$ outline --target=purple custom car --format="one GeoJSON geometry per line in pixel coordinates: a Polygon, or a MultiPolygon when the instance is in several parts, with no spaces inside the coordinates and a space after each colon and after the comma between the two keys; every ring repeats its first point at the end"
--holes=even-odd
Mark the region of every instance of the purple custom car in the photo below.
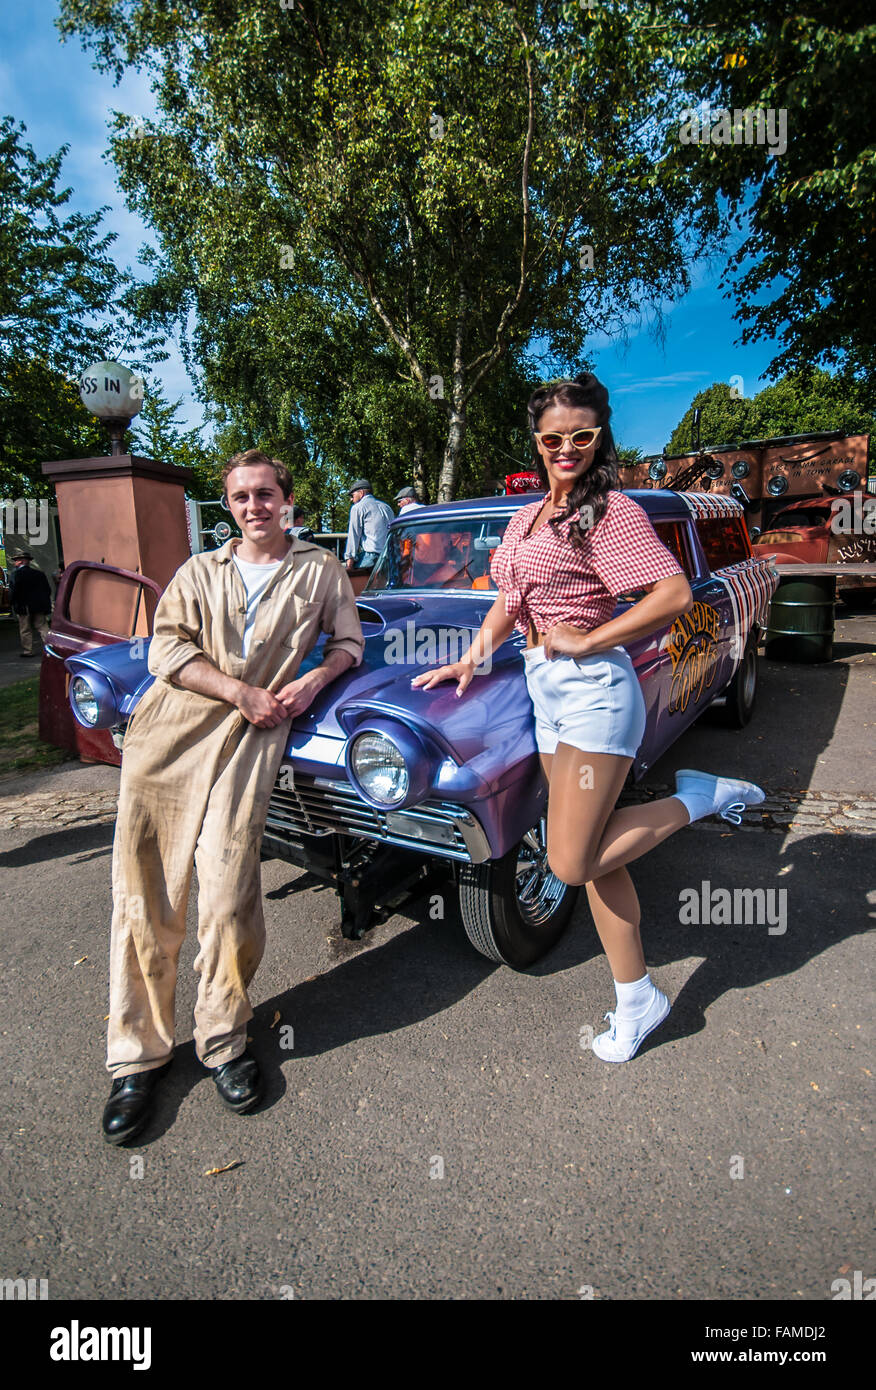
{"type": "MultiPolygon", "coordinates": [[[[523,675],[522,638],[512,635],[458,700],[452,681],[428,691],[411,688],[411,678],[427,667],[459,658],[495,597],[489,562],[514,511],[534,498],[503,495],[408,510],[392,523],[384,551],[357,603],[366,641],[362,664],[334,681],[291,726],[287,751],[272,795],[263,842],[262,858],[281,857],[334,884],[342,903],[342,930],[354,939],[432,881],[451,878],[458,889],[461,920],[472,944],[487,957],[520,969],[531,965],[556,942],[570,919],[578,892],[550,873],[545,850],[546,791],[535,747],[532,711],[523,675]]],[[[758,638],[778,579],[770,563],[753,558],[741,506],[732,499],[652,490],[630,494],[645,508],[661,540],[679,560],[691,584],[695,606],[665,629],[628,646],[647,702],[648,722],[631,774],[638,779],[708,704],[719,704],[728,723],[740,728],[749,720],[755,700],[758,638]]],[[[71,705],[81,724],[112,728],[117,744],[138,701],[151,682],[143,654],[122,643],[69,659],[71,705]]],[[[301,670],[321,660],[318,645],[301,670]]],[[[622,598],[619,611],[637,595],[622,598]]]]}

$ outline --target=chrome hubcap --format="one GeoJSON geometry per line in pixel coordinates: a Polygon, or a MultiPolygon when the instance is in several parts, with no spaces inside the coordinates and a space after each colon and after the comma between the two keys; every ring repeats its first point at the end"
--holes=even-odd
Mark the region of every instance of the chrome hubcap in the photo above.
{"type": "Polygon", "coordinates": [[[567,890],[567,886],[554,875],[548,866],[546,844],[546,817],[543,817],[523,838],[519,846],[515,877],[515,895],[521,915],[530,925],[539,926],[550,920],[567,890]]]}

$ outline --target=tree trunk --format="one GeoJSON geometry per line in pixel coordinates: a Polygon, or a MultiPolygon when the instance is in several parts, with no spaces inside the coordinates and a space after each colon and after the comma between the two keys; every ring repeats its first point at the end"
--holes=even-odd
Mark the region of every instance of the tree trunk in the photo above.
{"type": "Polygon", "coordinates": [[[425,459],[425,447],[421,436],[415,435],[413,443],[413,453],[412,484],[416,490],[420,501],[424,502],[428,501],[425,459]]]}
{"type": "Polygon", "coordinates": [[[460,459],[467,421],[465,413],[454,410],[450,422],[440,475],[437,501],[446,502],[454,499],[460,459]]]}
{"type": "Polygon", "coordinates": [[[467,421],[465,389],[465,367],[463,358],[468,298],[465,288],[461,286],[459,292],[454,348],[451,402],[448,412],[448,435],[445,447],[438,487],[438,502],[446,502],[454,499],[460,459],[467,421]]]}

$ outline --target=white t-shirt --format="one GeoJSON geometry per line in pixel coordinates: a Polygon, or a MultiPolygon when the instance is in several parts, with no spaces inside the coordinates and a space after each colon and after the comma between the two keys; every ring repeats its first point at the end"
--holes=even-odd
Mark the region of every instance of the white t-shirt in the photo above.
{"type": "Polygon", "coordinates": [[[243,561],[234,553],[233,559],[244,584],[247,597],[246,619],[243,636],[242,655],[246,658],[251,633],[255,622],[257,606],[262,595],[273,576],[284,562],[280,560],[263,564],[243,561]]]}

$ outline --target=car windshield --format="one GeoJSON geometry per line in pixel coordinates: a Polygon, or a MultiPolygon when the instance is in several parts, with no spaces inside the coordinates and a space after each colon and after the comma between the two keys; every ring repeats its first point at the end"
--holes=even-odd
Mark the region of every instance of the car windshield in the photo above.
{"type": "Polygon", "coordinates": [[[494,551],[501,543],[509,516],[496,516],[482,519],[460,518],[436,519],[393,526],[379,560],[374,567],[363,592],[379,590],[423,589],[496,590],[490,574],[490,565],[494,551]]]}

